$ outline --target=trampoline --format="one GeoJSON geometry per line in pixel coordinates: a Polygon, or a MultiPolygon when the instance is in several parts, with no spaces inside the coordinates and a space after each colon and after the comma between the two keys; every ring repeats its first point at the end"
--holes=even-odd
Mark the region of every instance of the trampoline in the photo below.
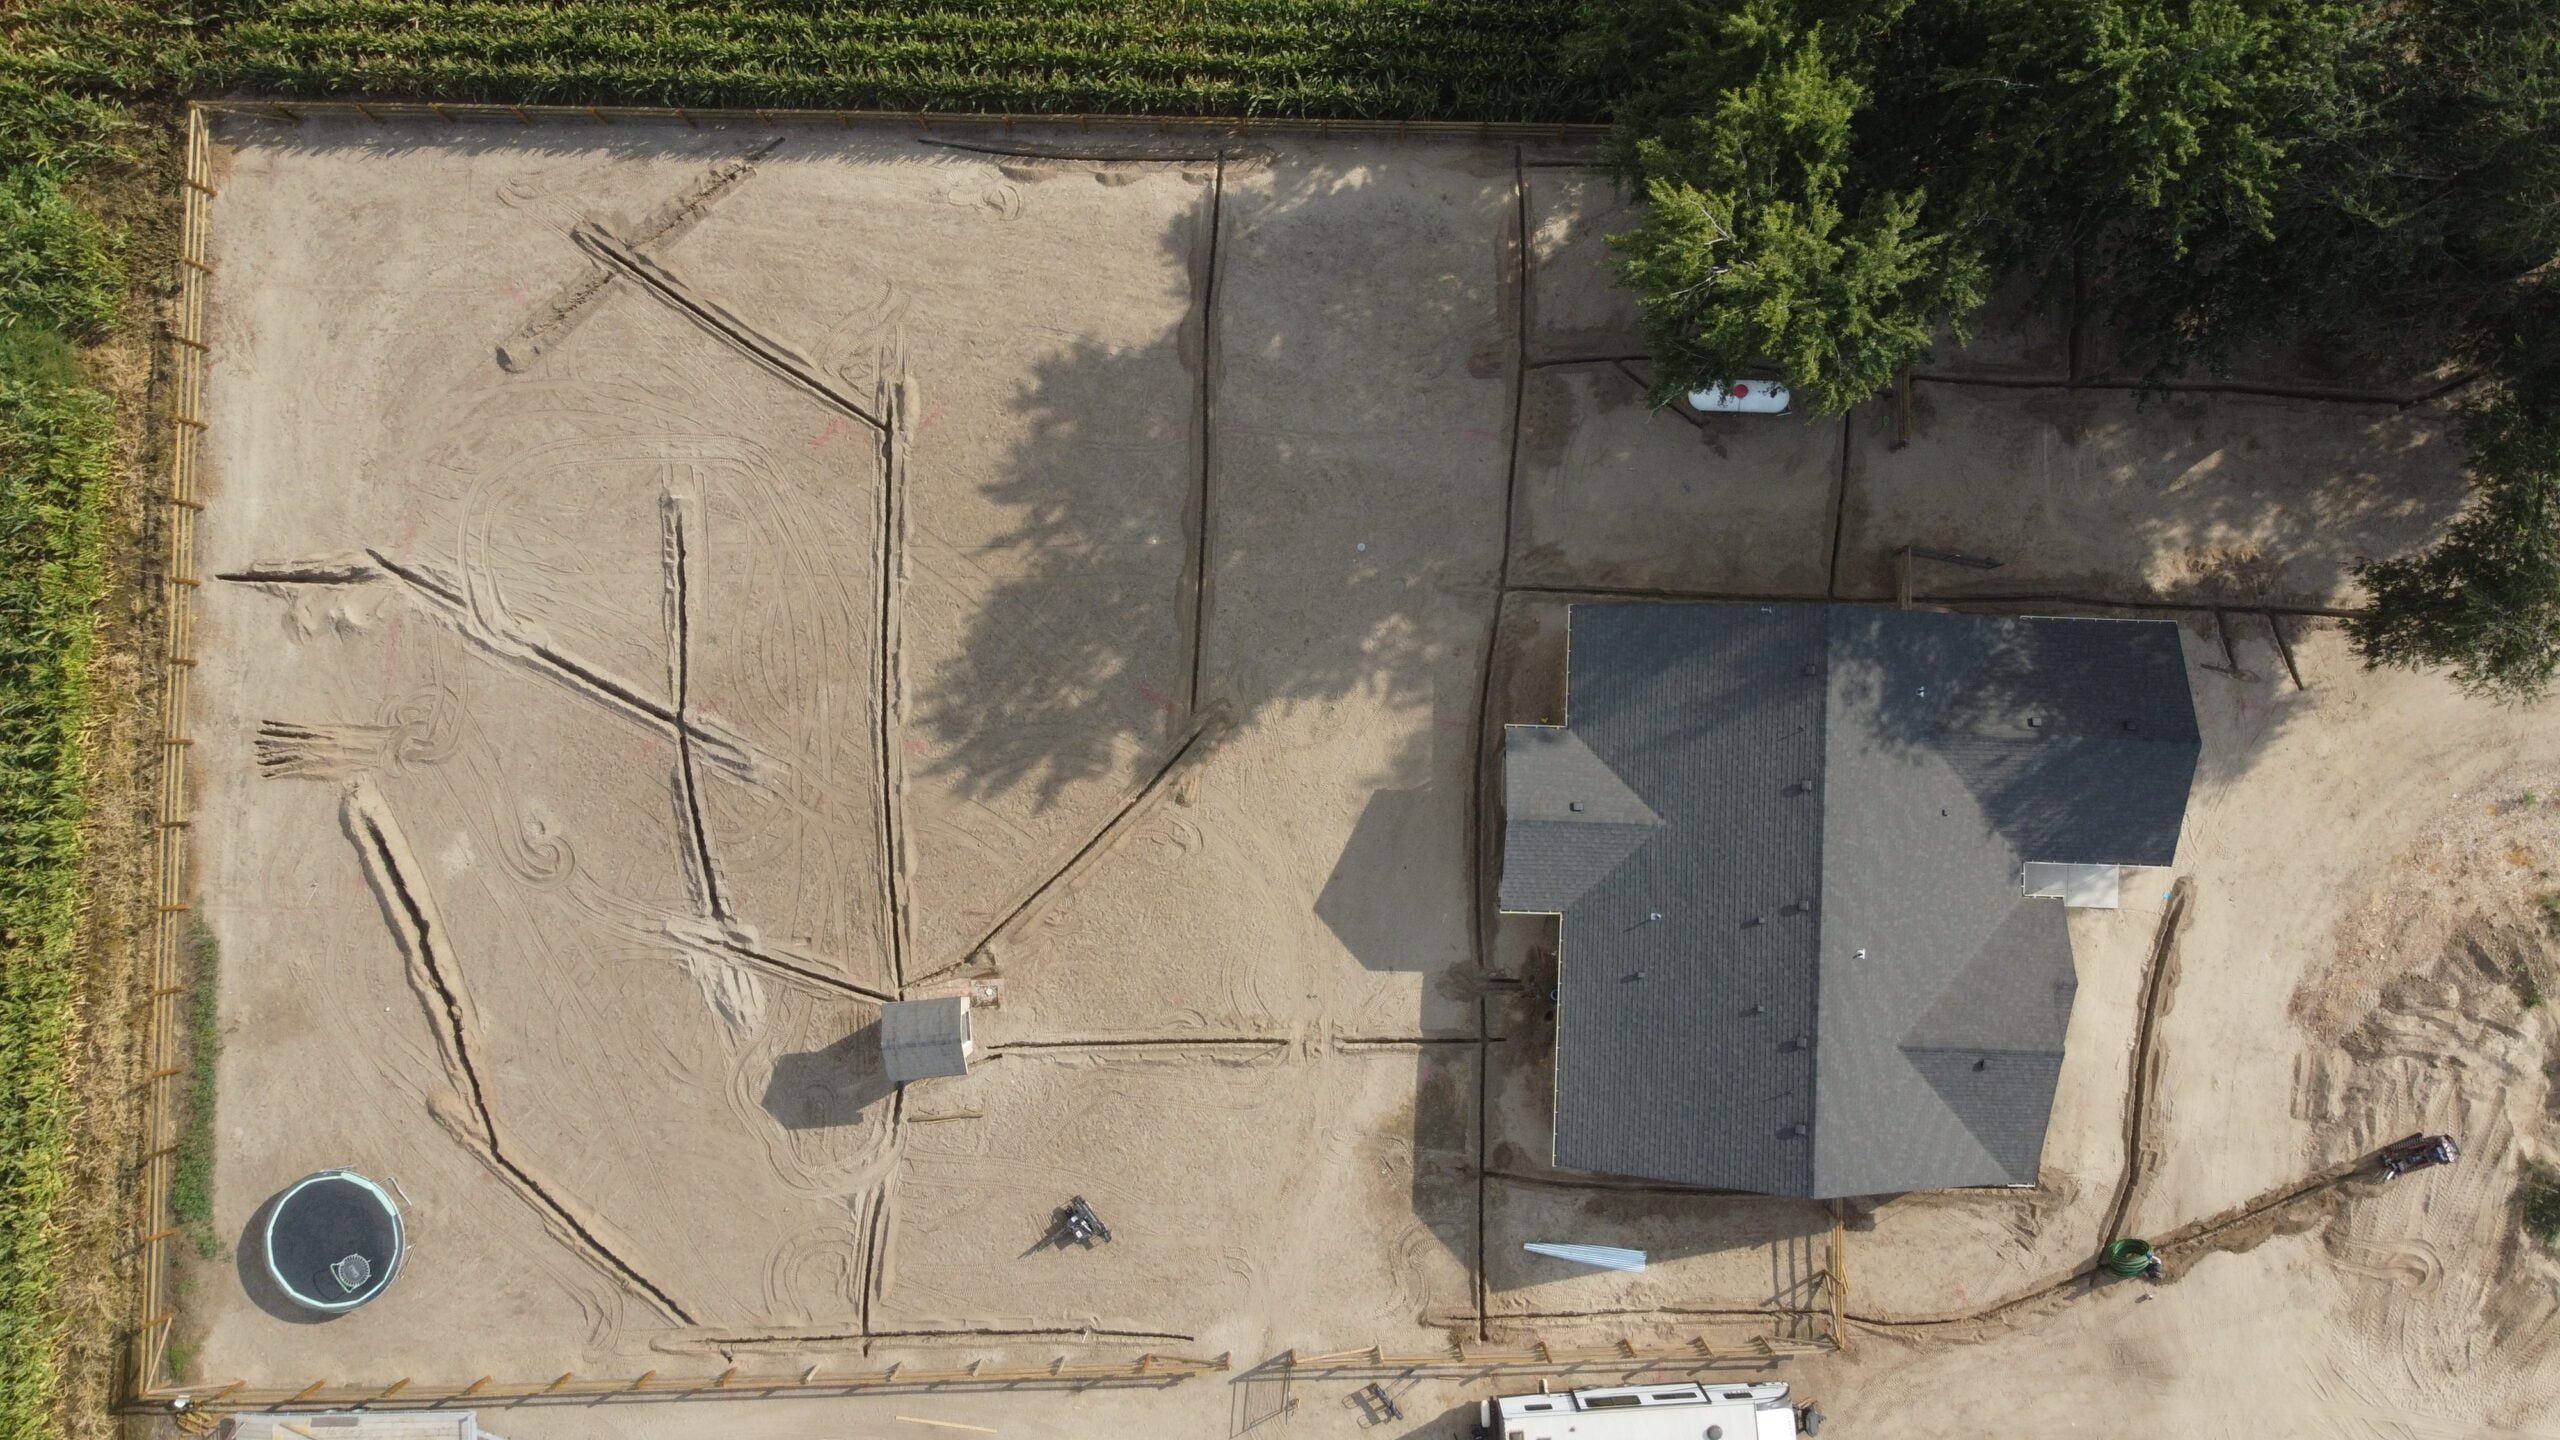
{"type": "Polygon", "coordinates": [[[366,1304],[390,1285],[398,1270],[405,1246],[400,1207],[383,1187],[351,1170],[331,1170],[308,1176],[281,1194],[270,1207],[264,1235],[268,1274],[292,1302],[318,1312],[342,1312],[366,1304]]]}

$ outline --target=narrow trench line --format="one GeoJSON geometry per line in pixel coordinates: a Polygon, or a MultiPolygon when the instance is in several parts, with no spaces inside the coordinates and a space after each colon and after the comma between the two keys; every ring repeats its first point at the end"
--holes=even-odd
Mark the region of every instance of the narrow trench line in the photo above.
{"type": "MultiPolygon", "coordinates": [[[[2306,402],[2366,407],[2414,408],[2464,388],[2481,378],[2475,372],[2459,375],[2413,395],[2313,386],[2292,386],[2232,381],[2172,381],[2154,382],[1972,375],[1915,370],[1910,377],[1913,382],[2000,389],[2217,395],[2301,400],[2306,402]]],[[[1651,357],[1638,352],[1553,357],[1525,362],[1530,370],[1648,362],[1651,357]]]]}
{"type": "Polygon", "coordinates": [[[904,448],[899,439],[907,421],[902,386],[890,389],[885,400],[895,423],[881,431],[880,498],[875,513],[881,534],[876,549],[880,572],[878,597],[879,636],[876,660],[879,672],[875,734],[879,804],[877,831],[881,847],[882,883],[892,987],[903,995],[906,987],[907,921],[900,789],[903,783],[898,747],[902,736],[897,718],[899,649],[902,625],[897,569],[903,562],[903,545],[897,528],[904,523],[902,499],[904,448]]]}
{"type": "Polygon", "coordinates": [[[1564,356],[1533,360],[1526,359],[1524,341],[1521,368],[1528,371],[1596,365],[1621,365],[1650,362],[1651,356],[1641,353],[1618,353],[1564,356]]]}
{"type": "Polygon", "coordinates": [[[1173,165],[1206,163],[1215,160],[1223,163],[1226,152],[1222,149],[1213,154],[1122,152],[1080,152],[987,144],[934,137],[918,137],[917,143],[957,151],[1018,159],[1173,165]]]}
{"type": "Polygon", "coordinates": [[[726,311],[693,295],[688,286],[590,220],[571,230],[571,238],[583,252],[636,281],[645,290],[761,366],[825,404],[885,435],[890,427],[880,418],[836,388],[800,357],[726,311]]]}
{"type": "Polygon", "coordinates": [[[1844,411],[1841,416],[1840,457],[1836,479],[1831,527],[1831,541],[1824,599],[1838,599],[1840,561],[1845,530],[1845,516],[1850,480],[1855,411],[1844,411]]]}
{"type": "Polygon", "coordinates": [[[2316,403],[2405,409],[2424,402],[2430,395],[2410,396],[2339,388],[2226,381],[2167,381],[2153,382],[1973,375],[1914,371],[1910,378],[1915,383],[2013,390],[2048,390],[2116,393],[2158,393],[2288,399],[2316,403]]]}
{"type": "MultiPolygon", "coordinates": [[[[1694,429],[1704,432],[1707,428],[1707,422],[1684,406],[1666,405],[1651,413],[1668,414],[1694,429]]],[[[1640,392],[1650,392],[1650,384],[1637,372],[1632,363],[1621,361],[1614,364],[1616,371],[1637,387],[1640,392]]]]}
{"type": "Polygon", "coordinates": [[[857,1321],[861,1331],[859,1337],[864,1343],[864,1354],[868,1354],[872,1334],[871,1320],[874,1297],[880,1287],[883,1219],[887,1203],[888,1183],[885,1179],[875,1188],[865,1231],[863,1285],[857,1321]]]}
{"type": "MultiPolygon", "coordinates": [[[[548,645],[535,642],[518,642],[529,655],[567,682],[665,729],[670,735],[689,734],[695,741],[738,756],[728,768],[744,772],[750,761],[732,745],[691,725],[666,704],[649,698],[636,687],[606,675],[548,645]]],[[[364,551],[384,572],[456,614],[468,612],[468,598],[422,569],[392,559],[375,549],[364,551]]],[[[460,627],[465,637],[484,649],[496,649],[467,624],[460,627]]],[[[513,655],[510,651],[496,650],[500,655],[513,655]]]]}
{"type": "Polygon", "coordinates": [[[989,1047],[990,1055],[1027,1051],[1057,1051],[1132,1048],[1267,1047],[1295,1045],[1300,1037],[1289,1035],[1265,1035],[1261,1036],[1167,1036],[1027,1040],[1011,1041],[989,1047]]]}
{"type": "Polygon", "coordinates": [[[665,498],[672,634],[670,659],[680,792],[687,814],[693,856],[702,876],[706,903],[713,921],[725,927],[732,918],[721,890],[698,787],[689,712],[689,588],[687,538],[682,507],[671,492],[665,498]]]}
{"type": "Polygon", "coordinates": [[[961,958],[915,977],[908,983],[922,984],[966,967],[977,956],[985,952],[1023,917],[1035,911],[1124,825],[1164,788],[1211,731],[1210,717],[1201,717],[1198,724],[1164,764],[1067,859],[963,952],[961,958]]]}
{"type": "Polygon", "coordinates": [[[371,567],[354,564],[337,566],[302,566],[217,572],[213,579],[232,583],[331,586],[362,584],[378,577],[371,567]]]}
{"type": "Polygon", "coordinates": [[[1198,420],[1201,438],[1201,462],[1197,495],[1198,512],[1192,598],[1190,669],[1186,694],[1186,710],[1195,717],[1199,713],[1207,637],[1214,538],[1213,490],[1215,423],[1214,392],[1217,364],[1215,323],[1225,155],[1221,148],[1214,177],[1203,290],[1198,420]]]}
{"type": "MultiPolygon", "coordinates": [[[[1496,921],[1492,917],[1483,879],[1487,820],[1487,749],[1494,720],[1494,680],[1514,545],[1525,390],[1531,366],[1528,349],[1532,292],[1526,148],[1514,145],[1514,290],[1512,314],[1515,341],[1506,463],[1495,589],[1481,663],[1469,759],[1465,850],[1475,911],[1474,956],[1479,975],[1490,974],[1496,921]]],[[[1475,1166],[1475,1250],[1471,1284],[1478,1341],[1490,1340],[1487,1228],[1492,1010],[1491,996],[1480,994],[1477,1000],[1475,1166]]]]}
{"type": "MultiPolygon", "coordinates": [[[[1507,587],[1510,593],[1569,599],[1623,599],[1779,603],[1832,601],[1843,605],[1894,606],[1893,597],[1827,596],[1805,592],[1730,592],[1620,586],[1587,586],[1526,582],[1507,587]]],[[[2064,605],[2090,609],[2118,609],[2177,613],[2207,613],[2218,607],[2215,601],[2203,599],[2189,601],[2093,596],[2046,592],[1915,594],[1914,603],[1944,606],[2064,605]]],[[[2273,605],[2252,600],[2239,608],[2267,615],[2300,618],[2351,618],[2363,612],[2342,607],[2273,605]]]]}
{"type": "Polygon", "coordinates": [[[773,971],[785,979],[805,982],[874,1002],[885,1003],[895,1001],[898,997],[894,994],[873,989],[750,946],[725,933],[717,937],[715,943],[723,950],[753,965],[773,971]]]}
{"type": "Polygon", "coordinates": [[[1198,1337],[1194,1334],[1094,1327],[1034,1327],[1015,1329],[993,1328],[959,1328],[943,1330],[891,1330],[872,1333],[871,1339],[1016,1338],[1067,1338],[1088,1337],[1108,1339],[1155,1340],[1185,1343],[1195,1342],[1198,1337]]]}
{"type": "Polygon", "coordinates": [[[2066,333],[2066,375],[2072,385],[2080,384],[2083,374],[2084,333],[2088,307],[2086,289],[2085,258],[2086,243],[2074,243],[2071,259],[2070,315],[2066,333]]]}
{"type": "Polygon", "coordinates": [[[1661,1195],[1688,1198],[1728,1198],[1775,1199],[1755,1192],[1601,1179],[1583,1179],[1490,1169],[1480,1170],[1481,1179],[1563,1190],[1661,1195]]]}
{"type": "Polygon", "coordinates": [[[2157,1026],[2192,897],[2192,877],[2181,875],[2174,883],[2151,946],[2129,1070],[2124,1136],[2125,1158],[2121,1177],[2099,1232],[2100,1248],[2120,1237],[2144,1175],[2143,1151],[2151,1090],[2148,1078],[2156,1044],[2157,1026]]]}
{"type": "Polygon", "coordinates": [[[504,1153],[492,1112],[470,1052],[458,998],[437,957],[429,921],[398,864],[386,834],[373,814],[357,811],[369,847],[413,931],[421,964],[443,1005],[447,1035],[469,1091],[468,1098],[479,1119],[491,1158],[529,1196],[609,1267],[657,1301],[669,1314],[687,1326],[696,1323],[692,1315],[666,1292],[603,1243],[560,1202],[504,1153]]]}

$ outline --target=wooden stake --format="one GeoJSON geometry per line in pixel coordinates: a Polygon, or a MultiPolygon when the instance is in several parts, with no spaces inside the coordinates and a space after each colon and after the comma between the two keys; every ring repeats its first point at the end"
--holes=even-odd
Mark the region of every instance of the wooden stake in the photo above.
{"type": "Polygon", "coordinates": [[[326,1379],[316,1380],[292,1397],[287,1403],[298,1403],[317,1393],[326,1386],[326,1379]]]}
{"type": "Polygon", "coordinates": [[[563,1372],[540,1392],[544,1394],[554,1393],[570,1382],[575,1372],[563,1372]]]}
{"type": "Polygon", "coordinates": [[[191,177],[182,177],[182,184],[209,197],[218,197],[219,191],[191,177]]]}
{"type": "Polygon", "coordinates": [[[408,1387],[411,1382],[408,1377],[403,1377],[393,1383],[381,1392],[377,1399],[387,1399],[395,1396],[408,1387]]]}
{"type": "Polygon", "coordinates": [[[2291,646],[2284,632],[2283,618],[2270,610],[2265,613],[2278,652],[2297,690],[2308,689],[2303,681],[2291,646]]]}
{"type": "Polygon", "coordinates": [[[961,1423],[899,1415],[894,1417],[898,1421],[936,1428],[991,1435],[1000,1433],[992,1428],[961,1423]]]}
{"type": "Polygon", "coordinates": [[[491,1383],[492,1377],[485,1375],[458,1393],[458,1397],[465,1397],[477,1394],[491,1383]]]}

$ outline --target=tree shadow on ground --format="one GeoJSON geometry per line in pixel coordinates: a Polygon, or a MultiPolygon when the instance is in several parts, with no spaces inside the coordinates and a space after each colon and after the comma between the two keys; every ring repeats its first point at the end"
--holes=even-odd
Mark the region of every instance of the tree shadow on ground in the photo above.
{"type": "MultiPolygon", "coordinates": [[[[1271,709],[1360,695],[1396,708],[1433,707],[1432,664],[1444,655],[1449,594],[1481,583],[1467,557],[1435,554],[1354,564],[1337,576],[1295,562],[1320,553],[1319,532],[1348,523],[1342,510],[1399,483],[1397,457],[1367,448],[1393,445],[1418,403],[1388,387],[1344,387],[1340,374],[1377,368],[1369,337],[1426,336],[1510,315],[1488,272],[1417,290],[1351,262],[1255,275],[1299,302],[1276,308],[1259,290],[1248,307],[1224,299],[1245,250],[1281,256],[1300,225],[1341,244],[1350,226],[1324,218],[1326,201],[1378,205],[1339,175],[1313,168],[1245,201],[1233,170],[1222,214],[1216,295],[1210,292],[1209,191],[1160,237],[1161,256],[1191,277],[1192,311],[1175,331],[1141,347],[1113,347],[1082,340],[1034,364],[1013,406],[1030,431],[983,494],[1012,515],[1011,526],[982,547],[1004,572],[975,602],[952,665],[921,698],[916,720],[937,754],[923,769],[975,799],[1028,791],[1043,808],[1080,781],[1142,782],[1213,704],[1229,708],[1226,743],[1271,709]],[[1171,437],[1180,436],[1184,499],[1168,505],[1163,474],[1132,484],[1133,467],[1166,465],[1171,437]],[[1189,378],[1183,394],[1162,395],[1167,374],[1189,378]]],[[[1487,256],[1506,253],[1509,175],[1502,175],[1502,220],[1486,222],[1487,256]]],[[[1432,357],[1433,368],[1476,365],[1481,356],[1432,357]]]]}

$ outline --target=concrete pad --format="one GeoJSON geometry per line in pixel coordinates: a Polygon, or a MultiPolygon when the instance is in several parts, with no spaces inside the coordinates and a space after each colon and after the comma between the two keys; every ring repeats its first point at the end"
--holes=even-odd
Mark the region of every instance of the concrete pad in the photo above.
{"type": "Polygon", "coordinates": [[[1829,522],[1840,473],[1841,420],[1806,416],[1702,415],[1679,401],[1657,412],[1644,404],[1642,367],[1600,363],[1532,369],[1524,384],[1512,580],[1524,585],[1754,594],[1822,595],[1829,559],[1829,522]]]}
{"type": "Polygon", "coordinates": [[[1890,433],[1886,403],[1865,406],[1855,416],[1840,574],[1841,594],[1881,598],[1895,593],[1894,552],[1908,544],[2001,559],[2005,568],[1985,572],[1922,563],[1914,587],[1925,596],[2025,593],[2345,606],[2356,599],[2350,568],[2357,558],[2401,555],[2428,543],[2461,502],[2461,452],[2446,411],[2235,396],[2177,395],[2140,400],[2127,393],[1923,383],[1915,393],[1915,435],[1900,451],[1867,438],[1890,433]]]}

